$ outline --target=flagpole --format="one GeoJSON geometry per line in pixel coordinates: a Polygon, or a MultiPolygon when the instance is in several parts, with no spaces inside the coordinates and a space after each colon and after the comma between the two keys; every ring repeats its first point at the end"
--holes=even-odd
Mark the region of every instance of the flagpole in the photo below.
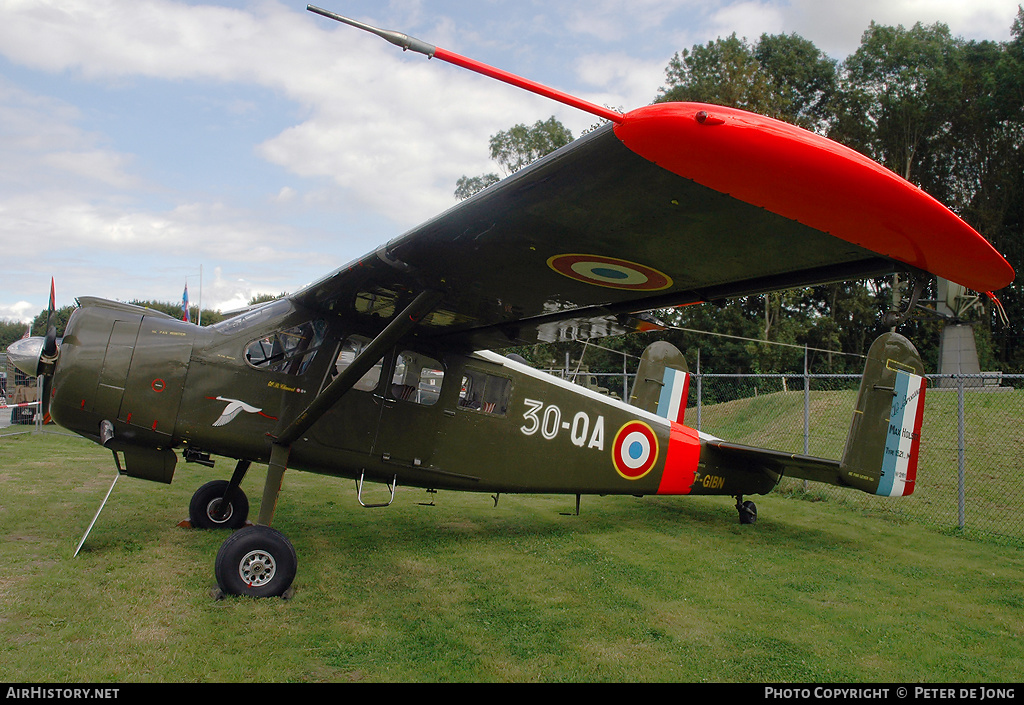
{"type": "Polygon", "coordinates": [[[199,297],[198,306],[197,325],[201,326],[202,304],[202,280],[203,268],[200,264],[200,282],[199,297]]]}

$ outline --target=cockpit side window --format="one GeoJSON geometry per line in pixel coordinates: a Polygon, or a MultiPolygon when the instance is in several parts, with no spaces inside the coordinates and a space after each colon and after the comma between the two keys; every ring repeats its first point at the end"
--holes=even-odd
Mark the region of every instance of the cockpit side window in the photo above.
{"type": "Polygon", "coordinates": [[[314,358],[326,336],[327,326],[324,320],[314,320],[263,337],[253,341],[246,347],[245,358],[247,363],[257,369],[291,375],[302,375],[314,358]]]}

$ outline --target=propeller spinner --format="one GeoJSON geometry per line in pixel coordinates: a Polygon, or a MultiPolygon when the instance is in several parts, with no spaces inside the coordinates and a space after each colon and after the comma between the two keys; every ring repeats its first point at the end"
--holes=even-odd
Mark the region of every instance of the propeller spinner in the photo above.
{"type": "Polygon", "coordinates": [[[51,286],[46,333],[42,336],[35,336],[21,339],[11,344],[7,349],[9,361],[19,370],[32,377],[52,374],[59,354],[59,349],[57,343],[54,281],[51,277],[51,286]]]}

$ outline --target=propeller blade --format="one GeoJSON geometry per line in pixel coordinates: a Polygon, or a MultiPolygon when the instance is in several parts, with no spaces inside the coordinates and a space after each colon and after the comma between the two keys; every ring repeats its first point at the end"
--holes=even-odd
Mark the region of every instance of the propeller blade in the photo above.
{"type": "Polygon", "coordinates": [[[46,332],[44,338],[44,343],[42,352],[42,356],[46,358],[51,358],[57,353],[56,336],[56,320],[54,279],[51,276],[51,287],[46,332]]]}

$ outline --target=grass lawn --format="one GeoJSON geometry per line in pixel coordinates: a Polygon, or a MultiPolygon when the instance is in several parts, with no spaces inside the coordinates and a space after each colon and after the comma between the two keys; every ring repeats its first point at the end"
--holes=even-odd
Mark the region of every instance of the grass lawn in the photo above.
{"type": "MultiPolygon", "coordinates": [[[[0,650],[0,679],[7,682],[209,682],[423,681],[554,682],[575,681],[780,682],[1018,682],[1024,670],[1024,551],[1017,547],[955,537],[887,513],[830,501],[802,501],[777,495],[758,498],[759,523],[741,527],[729,498],[584,497],[580,516],[574,516],[574,497],[502,496],[496,508],[488,495],[439,493],[430,507],[426,492],[402,488],[388,509],[362,509],[351,481],[288,472],[274,524],[294,542],[300,559],[293,600],[212,599],[213,561],[225,534],[179,528],[192,492],[206,480],[230,475],[231,462],[219,459],[216,470],[181,463],[172,486],[121,477],[80,556],[71,555],[115,475],[110,453],[75,437],[40,434],[0,438],[0,650]]],[[[254,470],[244,486],[257,513],[263,473],[254,470]]]]}

